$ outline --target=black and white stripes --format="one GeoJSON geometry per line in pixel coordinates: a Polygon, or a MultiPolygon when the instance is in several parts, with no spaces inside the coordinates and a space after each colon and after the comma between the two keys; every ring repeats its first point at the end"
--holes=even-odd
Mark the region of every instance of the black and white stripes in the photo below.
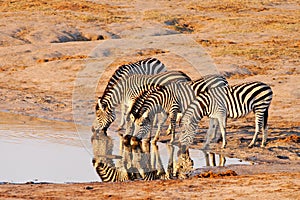
{"type": "Polygon", "coordinates": [[[93,124],[92,130],[96,132],[102,131],[106,132],[107,129],[110,125],[115,119],[115,109],[119,104],[123,105],[127,108],[124,114],[125,120],[128,112],[134,103],[136,98],[142,93],[147,91],[160,85],[165,85],[171,82],[175,81],[179,82],[184,81],[190,81],[190,79],[187,75],[182,72],[178,71],[170,71],[154,75],[133,75],[123,80],[117,82],[114,86],[109,89],[103,94],[102,98],[99,98],[98,103],[96,107],[96,118],[93,124]]]}
{"type": "MultiPolygon", "coordinates": [[[[255,134],[249,146],[250,148],[255,144],[258,134],[263,133],[263,136],[261,146],[264,147],[267,139],[267,130],[268,111],[272,98],[273,93],[270,87],[264,83],[260,82],[249,82],[229,87],[224,87],[214,88],[205,93],[201,93],[188,107],[185,112],[182,119],[183,131],[180,135],[180,142],[184,145],[190,145],[192,141],[199,122],[203,116],[207,116],[211,118],[210,126],[215,126],[219,124],[222,135],[223,141],[223,149],[226,145],[226,118],[237,118],[242,117],[253,111],[255,116],[255,134]]],[[[209,135],[207,140],[205,145],[209,145],[209,140],[213,136],[209,135]]],[[[215,131],[209,130],[209,134],[215,133],[215,131]]],[[[210,127],[211,130],[214,127],[210,127]]]]}
{"type": "MultiPolygon", "coordinates": [[[[151,132],[151,127],[153,120],[154,116],[158,113],[162,112],[166,114],[170,118],[171,124],[167,132],[168,134],[172,134],[171,142],[173,142],[175,137],[175,130],[177,115],[179,113],[183,113],[189,105],[196,97],[200,93],[208,91],[212,88],[229,86],[226,80],[222,75],[210,75],[201,78],[195,81],[178,83],[173,83],[163,86],[156,90],[151,91],[148,95],[143,95],[137,99],[130,113],[134,116],[136,125],[140,126],[138,131],[135,136],[139,138],[143,138],[146,133],[151,132]]],[[[157,131],[155,136],[154,141],[157,141],[162,127],[162,124],[160,124],[157,131]]],[[[166,121],[166,116],[162,122],[163,123],[166,121]]]]}
{"type": "Polygon", "coordinates": [[[249,146],[250,148],[255,144],[258,134],[263,133],[263,137],[261,146],[265,146],[267,138],[267,127],[268,111],[272,98],[272,90],[267,84],[260,82],[251,82],[230,86],[225,78],[220,75],[209,75],[193,81],[184,73],[178,71],[162,72],[166,68],[161,62],[156,59],[146,59],[130,65],[132,67],[122,67],[117,70],[109,82],[102,97],[100,97],[96,106],[96,118],[93,123],[92,130],[97,133],[106,131],[110,125],[116,118],[115,109],[118,105],[124,106],[120,128],[122,128],[127,120],[126,132],[125,135],[133,135],[132,141],[137,141],[141,139],[151,140],[151,132],[153,125],[154,117],[159,113],[164,114],[159,125],[153,141],[157,141],[165,121],[169,117],[171,122],[167,132],[172,134],[171,142],[175,141],[175,128],[178,113],[182,115],[181,125],[180,142],[187,146],[191,144],[199,122],[204,116],[210,117],[210,125],[207,135],[208,135],[205,147],[209,144],[211,138],[216,134],[217,127],[219,125],[223,141],[222,147],[226,147],[226,122],[227,118],[237,118],[242,117],[253,111],[255,115],[255,134],[249,146]],[[144,75],[135,73],[159,73],[154,75],[144,75]],[[134,130],[133,121],[138,128],[134,130]],[[128,114],[130,110],[130,118],[128,114]]]}

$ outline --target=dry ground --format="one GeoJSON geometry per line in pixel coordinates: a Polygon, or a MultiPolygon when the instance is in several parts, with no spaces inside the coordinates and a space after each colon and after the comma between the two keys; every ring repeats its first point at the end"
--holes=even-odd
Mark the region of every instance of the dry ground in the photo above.
{"type": "MultiPolygon", "coordinates": [[[[300,66],[300,1],[283,0],[241,1],[237,0],[189,1],[138,1],[130,2],[121,0],[109,1],[69,1],[57,0],[49,1],[39,0],[21,1],[3,0],[0,7],[0,93],[0,110],[72,122],[72,92],[77,73],[83,69],[87,63],[94,62],[96,58],[90,57],[89,53],[98,45],[107,40],[111,39],[140,37],[140,34],[158,34],[156,33],[147,33],[147,27],[152,26],[157,27],[162,35],[173,34],[177,32],[192,36],[196,42],[203,46],[214,61],[219,71],[227,77],[230,84],[251,80],[259,80],[270,84],[274,92],[269,121],[269,142],[266,148],[255,147],[251,149],[246,148],[254,132],[252,115],[242,119],[228,121],[228,147],[224,150],[219,149],[220,144],[212,144],[212,150],[228,156],[238,157],[259,164],[240,168],[233,166],[229,168],[236,171],[238,176],[210,178],[208,179],[196,177],[186,180],[101,184],[100,183],[78,184],[32,184],[18,185],[10,184],[0,185],[0,199],[20,199],[101,198],[167,199],[171,198],[242,199],[256,198],[273,199],[297,199],[300,195],[300,158],[300,146],[299,142],[300,130],[300,66]]],[[[121,58],[111,65],[110,71],[120,64],[150,56],[156,56],[172,68],[179,64],[176,56],[164,57],[166,52],[156,50],[145,52],[140,52],[131,57],[121,58]]],[[[203,136],[199,135],[195,140],[194,147],[201,148],[203,136]]],[[[206,128],[207,121],[201,123],[201,128],[206,128]]],[[[101,81],[105,81],[110,76],[104,76],[101,81]]],[[[228,170],[223,168],[216,168],[217,171],[228,170]]]]}

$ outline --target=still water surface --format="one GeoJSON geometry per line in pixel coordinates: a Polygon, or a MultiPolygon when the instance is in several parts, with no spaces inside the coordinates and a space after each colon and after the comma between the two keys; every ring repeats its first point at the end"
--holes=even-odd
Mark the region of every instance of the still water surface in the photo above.
{"type": "MultiPolygon", "coordinates": [[[[18,115],[5,113],[0,113],[0,183],[6,182],[15,183],[38,182],[64,183],[69,182],[86,182],[101,181],[92,164],[92,159],[101,156],[101,150],[103,153],[103,145],[100,143],[109,141],[110,145],[106,147],[106,151],[110,152],[114,167],[124,157],[120,144],[120,137],[115,132],[109,132],[108,136],[99,140],[94,140],[91,144],[91,136],[90,127],[86,126],[80,127],[81,131],[85,131],[85,137],[79,136],[74,124],[45,120],[37,118],[18,115]]],[[[237,158],[223,158],[222,156],[194,149],[189,149],[190,156],[194,164],[193,169],[204,168],[207,166],[213,166],[239,164],[250,164],[237,158]]],[[[178,147],[168,145],[164,143],[157,143],[156,148],[152,145],[151,149],[158,149],[159,160],[165,169],[166,169],[170,160],[170,147],[173,151],[175,161],[177,156],[178,147]]]]}

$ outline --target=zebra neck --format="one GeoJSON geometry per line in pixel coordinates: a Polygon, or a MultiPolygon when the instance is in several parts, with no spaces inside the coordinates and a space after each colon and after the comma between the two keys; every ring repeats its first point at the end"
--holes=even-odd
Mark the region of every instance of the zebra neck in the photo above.
{"type": "Polygon", "coordinates": [[[116,84],[115,87],[112,88],[105,93],[102,98],[103,100],[103,104],[107,105],[107,107],[111,109],[114,108],[122,102],[124,98],[124,92],[126,88],[125,88],[123,84],[116,84]]]}

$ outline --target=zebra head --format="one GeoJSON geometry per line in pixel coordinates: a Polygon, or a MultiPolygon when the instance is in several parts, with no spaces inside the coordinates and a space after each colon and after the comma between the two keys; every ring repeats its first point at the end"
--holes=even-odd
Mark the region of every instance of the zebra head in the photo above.
{"type": "Polygon", "coordinates": [[[180,125],[181,126],[180,129],[179,140],[181,145],[189,146],[193,143],[194,135],[195,137],[195,132],[197,129],[198,124],[187,118],[184,118],[183,116],[183,118],[180,125]]]}
{"type": "Polygon", "coordinates": [[[187,149],[184,151],[179,150],[178,153],[178,160],[175,166],[174,175],[175,176],[181,179],[189,178],[188,177],[193,169],[194,163],[189,154],[189,150],[187,149]]]}
{"type": "Polygon", "coordinates": [[[98,133],[101,132],[106,133],[107,130],[110,125],[116,118],[116,116],[114,110],[109,109],[107,106],[101,104],[100,99],[99,99],[97,104],[96,105],[95,109],[96,111],[96,118],[93,123],[92,128],[92,132],[98,133]]]}
{"type": "Polygon", "coordinates": [[[134,136],[140,140],[145,138],[146,134],[150,132],[153,120],[152,119],[149,115],[149,112],[145,112],[140,118],[135,118],[135,132],[134,136]]]}

